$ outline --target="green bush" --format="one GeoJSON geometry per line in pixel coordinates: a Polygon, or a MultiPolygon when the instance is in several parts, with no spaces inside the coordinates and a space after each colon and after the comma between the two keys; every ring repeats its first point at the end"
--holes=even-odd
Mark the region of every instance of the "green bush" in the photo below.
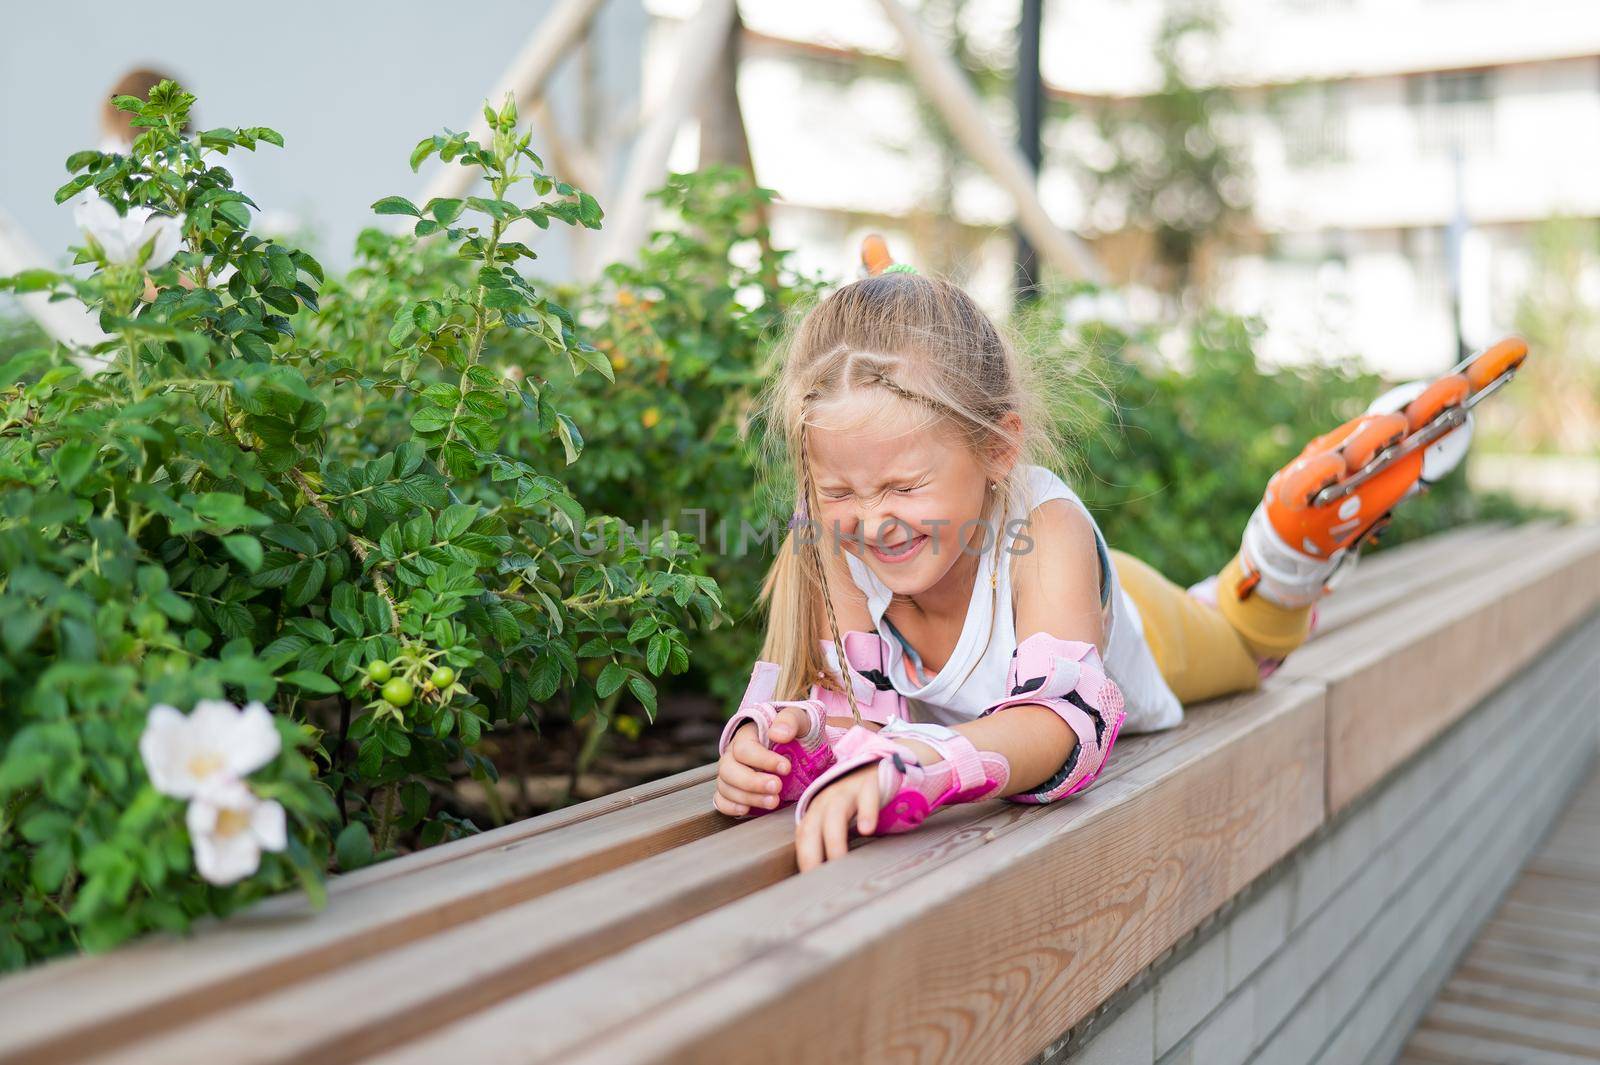
{"type": "MultiPolygon", "coordinates": [[[[1262,329],[1259,321],[1208,310],[1189,327],[1182,368],[1137,359],[1131,353],[1148,350],[1148,338],[1132,338],[1101,324],[1065,331],[1058,320],[1032,326],[1035,334],[1068,336],[1099,383],[1082,395],[1070,432],[1078,459],[1072,480],[1101,525],[1110,544],[1144,560],[1175,581],[1186,585],[1217,572],[1237,551],[1242,530],[1270,478],[1314,437],[1361,413],[1385,387],[1379,377],[1349,363],[1268,369],[1259,365],[1253,349],[1262,329]]],[[[1406,502],[1380,540],[1388,546],[1472,521],[1526,518],[1531,512],[1503,496],[1472,494],[1460,469],[1422,496],[1406,502]]],[[[1038,312],[1050,319],[1061,305],[1058,300],[1038,312]]]]}
{"type": "Polygon", "coordinates": [[[413,219],[407,238],[364,237],[363,268],[329,286],[311,256],[249,233],[251,203],[213,157],[282,139],[262,128],[181,133],[194,98],[166,82],[146,100],[119,98],[142,132],[128,154],[76,153],[58,203],[93,189],[86,277],[31,271],[0,283],[11,290],[73,293],[95,311],[109,339],[93,352],[108,368],[88,373],[57,348],[29,348],[0,363],[0,965],[11,966],[77,946],[100,950],[150,927],[175,929],[296,881],[317,892],[323,871],[473,829],[451,813],[438,785],[463,772],[490,779],[495,767],[474,749],[496,722],[603,713],[622,693],[651,709],[656,675],[688,668],[684,627],[720,606],[714,581],[694,571],[694,545],[673,535],[597,549],[579,535],[615,532],[616,518],[587,513],[564,479],[583,437],[548,381],[612,367],[518,268],[534,251],[506,234],[512,222],[600,226],[600,208],[587,194],[546,176],[510,106],[486,113],[493,136],[484,144],[457,133],[424,138],[411,158],[468,166],[488,181],[486,195],[413,204],[397,196],[377,201],[376,212],[413,219]],[[260,870],[240,880],[207,872],[201,844],[262,810],[260,870]],[[251,761],[221,774],[213,748],[182,748],[207,727],[251,733],[251,761]],[[557,443],[553,462],[502,445],[509,422],[557,443]],[[172,783],[175,764],[232,789],[190,795],[172,783]],[[483,361],[489,345],[516,354],[518,375],[483,361]],[[215,699],[270,703],[241,715],[215,699]]]}
{"type": "Polygon", "coordinates": [[[610,265],[601,283],[573,294],[573,304],[594,326],[595,345],[611,359],[616,385],[601,390],[592,379],[578,380],[566,406],[581,424],[605,438],[605,450],[574,470],[569,483],[578,499],[642,528],[660,529],[664,523],[705,540],[695,567],[718,582],[728,605],[717,627],[690,635],[692,672],[679,680],[728,702],[742,693],[764,628],[757,601],[761,579],[777,545],[741,535],[742,523],[756,529],[782,528],[793,505],[783,486],[762,486],[759,481],[760,424],[752,423],[753,407],[773,367],[772,348],[795,311],[822,291],[822,281],[797,273],[786,252],[774,249],[761,216],[773,193],[750,185],[749,175],[729,168],[673,175],[656,196],[674,224],[653,234],[635,263],[610,265]]]}

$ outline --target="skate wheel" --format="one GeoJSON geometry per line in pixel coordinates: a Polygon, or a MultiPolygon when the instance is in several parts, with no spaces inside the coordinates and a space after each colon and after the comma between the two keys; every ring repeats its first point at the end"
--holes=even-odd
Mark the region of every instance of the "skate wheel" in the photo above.
{"type": "Polygon", "coordinates": [[[1317,495],[1325,489],[1338,483],[1348,471],[1345,459],[1339,453],[1329,452],[1305,460],[1287,469],[1277,490],[1279,497],[1292,507],[1310,506],[1317,495]]]}
{"type": "Polygon", "coordinates": [[[861,258],[863,266],[869,276],[878,276],[894,263],[886,242],[881,235],[873,233],[864,238],[861,247],[861,258]]]}
{"type": "Polygon", "coordinates": [[[1414,433],[1430,423],[1446,410],[1463,405],[1473,389],[1466,376],[1462,374],[1452,374],[1436,380],[1405,407],[1403,413],[1407,420],[1409,431],[1414,433]]]}
{"type": "Polygon", "coordinates": [[[1519,367],[1528,355],[1527,343],[1519,337],[1508,337],[1492,345],[1473,360],[1464,370],[1473,393],[1481,392],[1496,380],[1519,367]]]}
{"type": "Polygon", "coordinates": [[[1311,440],[1297,457],[1302,459],[1322,453],[1336,451],[1342,443],[1356,431],[1365,416],[1353,418],[1337,427],[1311,440]]]}
{"type": "Polygon", "coordinates": [[[1353,472],[1362,469],[1381,451],[1398,443],[1403,439],[1409,430],[1409,423],[1406,415],[1398,413],[1366,415],[1340,447],[1347,469],[1353,472]]]}

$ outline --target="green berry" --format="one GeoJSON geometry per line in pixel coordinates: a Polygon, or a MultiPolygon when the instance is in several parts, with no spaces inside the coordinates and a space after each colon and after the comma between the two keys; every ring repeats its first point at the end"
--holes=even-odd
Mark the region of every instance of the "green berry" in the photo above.
{"type": "Polygon", "coordinates": [[[411,683],[402,678],[392,678],[383,685],[382,692],[383,698],[392,705],[398,707],[404,707],[412,701],[414,694],[414,690],[411,683]]]}
{"type": "Polygon", "coordinates": [[[368,679],[375,684],[383,684],[390,680],[392,673],[392,668],[387,661],[378,660],[371,663],[368,668],[367,673],[368,679]]]}
{"type": "Polygon", "coordinates": [[[436,689],[447,689],[456,679],[455,671],[447,666],[439,666],[433,670],[430,680],[436,689]]]}

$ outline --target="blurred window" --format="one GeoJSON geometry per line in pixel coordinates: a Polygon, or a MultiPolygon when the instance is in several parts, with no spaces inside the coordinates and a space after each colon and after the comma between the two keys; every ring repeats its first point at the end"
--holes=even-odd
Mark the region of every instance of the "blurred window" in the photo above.
{"type": "Polygon", "coordinates": [[[1446,228],[1441,226],[1421,226],[1401,230],[1403,252],[1412,270],[1418,298],[1428,303],[1445,303],[1449,294],[1446,228]]]}
{"type": "Polygon", "coordinates": [[[1450,155],[1458,149],[1465,155],[1484,154],[1493,150],[1493,99],[1491,93],[1491,70],[1432,72],[1412,76],[1407,81],[1407,98],[1417,126],[1419,151],[1426,155],[1450,155]]]}
{"type": "Polygon", "coordinates": [[[1344,86],[1338,83],[1314,83],[1293,88],[1283,95],[1276,108],[1277,123],[1284,147],[1286,162],[1292,167],[1308,167],[1343,162],[1349,159],[1347,141],[1348,117],[1344,86]]]}

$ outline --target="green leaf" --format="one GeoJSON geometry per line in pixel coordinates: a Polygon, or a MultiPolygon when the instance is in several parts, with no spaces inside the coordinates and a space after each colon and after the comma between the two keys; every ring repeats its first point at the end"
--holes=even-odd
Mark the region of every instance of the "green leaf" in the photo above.
{"type": "Polygon", "coordinates": [[[602,670],[596,682],[596,695],[602,698],[608,697],[622,686],[627,676],[626,671],[621,665],[615,662],[610,662],[602,670]]]}
{"type": "Polygon", "coordinates": [[[463,503],[450,505],[438,515],[435,524],[435,538],[440,541],[450,541],[466,531],[478,515],[478,507],[463,503]]]}
{"type": "Polygon", "coordinates": [[[373,843],[369,832],[365,825],[357,821],[352,821],[339,834],[335,842],[335,852],[340,868],[349,871],[360,868],[371,863],[373,856],[373,843]]]}
{"type": "Polygon", "coordinates": [[[455,198],[435,198],[427,203],[427,212],[433,216],[440,224],[447,225],[456,220],[460,215],[464,205],[464,200],[455,198]]]}
{"type": "Polygon", "coordinates": [[[24,270],[10,278],[10,286],[16,293],[21,294],[44,291],[51,289],[62,280],[61,276],[51,271],[43,269],[24,270]]]}
{"type": "Polygon", "coordinates": [[[212,492],[202,494],[191,501],[186,499],[200,518],[212,525],[222,528],[263,525],[268,524],[270,520],[263,514],[246,504],[242,496],[234,493],[212,492]]]}
{"type": "Polygon", "coordinates": [[[650,638],[647,648],[647,667],[651,673],[659,676],[667,665],[671,648],[670,640],[665,633],[658,632],[650,638]]]}
{"type": "Polygon", "coordinates": [[[313,558],[302,563],[286,586],[286,594],[288,605],[298,607],[307,604],[320,593],[326,576],[326,566],[321,558],[313,558]]]}
{"type": "Polygon", "coordinates": [[[256,537],[244,534],[235,534],[223,537],[222,541],[226,550],[248,570],[253,574],[258,572],[263,565],[264,553],[260,542],[256,537]]]}
{"type": "Polygon", "coordinates": [[[655,686],[644,677],[634,674],[628,679],[628,688],[645,710],[649,717],[653,722],[657,706],[657,702],[655,686]]]}
{"type": "Polygon", "coordinates": [[[397,196],[387,196],[372,204],[372,210],[379,215],[407,215],[420,218],[423,214],[418,207],[406,198],[397,196]]]}
{"type": "Polygon", "coordinates": [[[566,461],[569,465],[576,461],[583,447],[583,440],[581,434],[572,419],[565,414],[557,414],[558,424],[557,430],[565,452],[566,461]]]}
{"type": "Polygon", "coordinates": [[[579,193],[578,216],[584,227],[591,229],[600,229],[603,213],[596,199],[587,192],[579,193]]]}
{"type": "Polygon", "coordinates": [[[69,440],[57,449],[51,460],[63,487],[70,490],[76,486],[92,468],[98,449],[94,441],[79,439],[69,440]]]}
{"type": "Polygon", "coordinates": [[[613,368],[609,358],[597,350],[587,345],[579,345],[569,351],[573,356],[599,372],[610,382],[615,381],[613,368]]]}
{"type": "Polygon", "coordinates": [[[279,676],[281,682],[292,684],[304,690],[320,694],[337,694],[341,688],[335,681],[320,673],[307,670],[297,670],[279,676]]]}
{"type": "Polygon", "coordinates": [[[430,406],[422,409],[413,414],[410,420],[411,427],[417,432],[433,432],[443,429],[450,424],[452,412],[442,407],[430,406]]]}
{"type": "Polygon", "coordinates": [[[521,213],[521,209],[508,201],[474,196],[468,198],[466,205],[499,220],[504,221],[517,217],[521,213]]]}
{"type": "Polygon", "coordinates": [[[417,330],[413,318],[415,304],[411,302],[406,302],[397,313],[392,327],[388,337],[389,345],[397,347],[403,345],[410,336],[417,330]]]}
{"type": "Polygon", "coordinates": [[[242,203],[234,201],[217,203],[213,209],[215,214],[222,218],[235,228],[241,230],[248,230],[250,225],[250,217],[248,208],[242,203]]]}
{"type": "Polygon", "coordinates": [[[28,816],[21,824],[21,834],[28,841],[37,844],[69,834],[73,826],[72,819],[60,811],[46,810],[28,816]]]}
{"type": "Polygon", "coordinates": [[[54,195],[54,202],[59,205],[70,199],[94,183],[93,174],[83,174],[72,179],[57,189],[54,195]]]}

